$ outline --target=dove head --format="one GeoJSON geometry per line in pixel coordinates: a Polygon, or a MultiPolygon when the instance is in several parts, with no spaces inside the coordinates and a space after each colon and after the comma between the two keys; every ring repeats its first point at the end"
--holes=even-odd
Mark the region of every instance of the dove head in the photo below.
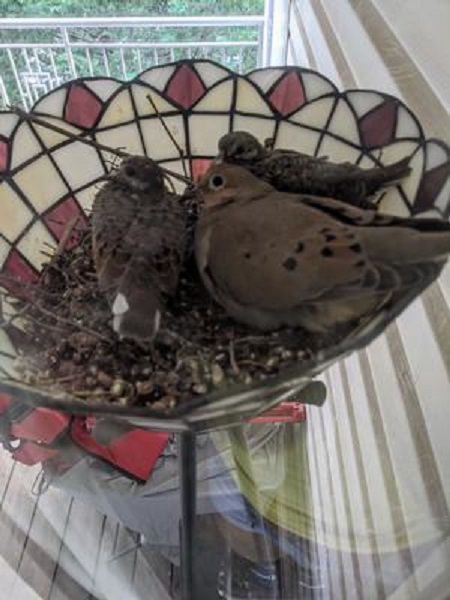
{"type": "Polygon", "coordinates": [[[137,192],[156,191],[164,189],[164,183],[163,174],[158,164],[149,158],[144,156],[129,156],[123,160],[118,171],[115,175],[115,178],[132,189],[137,192]]]}
{"type": "Polygon", "coordinates": [[[199,184],[198,189],[201,195],[205,208],[209,208],[221,206],[235,202],[245,202],[254,200],[274,191],[273,187],[258,178],[246,169],[239,166],[224,164],[213,165],[207,172],[199,184]]]}
{"type": "Polygon", "coordinates": [[[220,139],[218,144],[219,150],[219,157],[223,162],[237,164],[247,164],[256,162],[263,159],[267,152],[257,139],[250,133],[241,131],[237,131],[226,134],[220,139]]]}

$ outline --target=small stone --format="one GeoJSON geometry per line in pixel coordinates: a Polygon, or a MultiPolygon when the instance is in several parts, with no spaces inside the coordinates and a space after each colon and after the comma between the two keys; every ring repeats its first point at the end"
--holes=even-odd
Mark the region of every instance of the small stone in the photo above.
{"type": "Polygon", "coordinates": [[[284,360],[288,360],[292,358],[293,358],[293,352],[289,350],[283,350],[281,354],[281,358],[284,360]]]}
{"type": "Polygon", "coordinates": [[[152,381],[137,381],[135,385],[137,394],[140,396],[144,396],[148,395],[153,391],[154,387],[154,385],[152,381]]]}
{"type": "Polygon", "coordinates": [[[217,386],[223,383],[225,377],[224,372],[221,366],[217,363],[213,363],[211,367],[211,377],[213,385],[217,386]]]}
{"type": "Polygon", "coordinates": [[[152,409],[159,412],[163,412],[167,411],[167,406],[164,401],[160,400],[158,400],[154,402],[147,402],[146,405],[147,406],[152,409]]]}
{"type": "Polygon", "coordinates": [[[177,402],[176,403],[176,399],[172,396],[168,395],[166,395],[159,401],[163,402],[166,408],[167,409],[171,409],[175,407],[177,402]]]}
{"type": "Polygon", "coordinates": [[[125,390],[125,382],[122,380],[115,380],[111,388],[111,392],[113,396],[118,397],[122,396],[124,394],[125,390]]]}
{"type": "Polygon", "coordinates": [[[132,366],[130,372],[131,372],[131,376],[134,378],[141,374],[142,372],[140,366],[135,364],[135,365],[132,366]]]}
{"type": "Polygon", "coordinates": [[[207,386],[204,384],[197,383],[192,386],[192,388],[193,392],[200,395],[203,394],[205,394],[207,391],[207,386]]]}
{"type": "Polygon", "coordinates": [[[244,382],[244,383],[248,385],[252,383],[253,381],[253,380],[252,376],[248,373],[245,375],[244,382]]]}
{"type": "Polygon", "coordinates": [[[88,388],[94,388],[97,382],[96,378],[91,376],[87,376],[85,382],[85,386],[88,388]]]}
{"type": "Polygon", "coordinates": [[[270,357],[266,362],[266,366],[269,368],[271,368],[277,365],[279,360],[278,357],[270,357]]]}
{"type": "Polygon", "coordinates": [[[99,371],[97,375],[97,380],[99,384],[103,387],[107,389],[111,388],[114,382],[113,378],[106,373],[102,371],[99,371]]]}
{"type": "Polygon", "coordinates": [[[176,373],[172,371],[168,373],[166,378],[169,385],[175,385],[178,383],[179,379],[179,375],[176,373]]]}
{"type": "Polygon", "coordinates": [[[121,397],[118,399],[118,403],[123,406],[126,406],[128,403],[128,399],[125,397],[121,397]]]}

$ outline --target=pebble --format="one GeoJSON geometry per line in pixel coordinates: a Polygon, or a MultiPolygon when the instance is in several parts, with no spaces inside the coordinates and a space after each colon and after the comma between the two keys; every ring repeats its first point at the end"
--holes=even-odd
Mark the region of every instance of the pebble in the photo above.
{"type": "Polygon", "coordinates": [[[167,395],[162,398],[161,398],[160,402],[163,402],[166,408],[172,409],[176,406],[177,402],[174,396],[167,395]]]}
{"type": "Polygon", "coordinates": [[[217,363],[213,363],[211,366],[211,378],[213,385],[217,386],[224,382],[225,376],[224,372],[221,366],[217,363]]]}
{"type": "Polygon", "coordinates": [[[114,381],[113,378],[106,373],[102,371],[101,371],[97,373],[97,380],[103,388],[110,389],[113,385],[114,381]]]}
{"type": "Polygon", "coordinates": [[[207,387],[205,384],[197,383],[192,386],[192,389],[195,393],[200,394],[205,394],[207,391],[207,387]]]}
{"type": "Polygon", "coordinates": [[[154,385],[152,381],[137,381],[135,385],[137,394],[141,396],[145,396],[150,394],[153,390],[154,389],[154,385]]]}
{"type": "Polygon", "coordinates": [[[122,396],[125,390],[125,382],[122,380],[115,380],[111,388],[111,392],[113,396],[118,397],[122,396]]]}

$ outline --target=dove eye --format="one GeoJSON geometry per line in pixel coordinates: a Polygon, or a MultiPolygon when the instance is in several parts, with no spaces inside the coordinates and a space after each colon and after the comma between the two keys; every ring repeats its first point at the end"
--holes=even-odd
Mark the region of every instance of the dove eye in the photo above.
{"type": "Polygon", "coordinates": [[[135,169],[133,167],[129,166],[128,165],[125,169],[125,174],[130,177],[133,177],[135,174],[135,169]]]}
{"type": "Polygon", "coordinates": [[[224,187],[225,185],[225,180],[223,176],[217,174],[212,176],[209,180],[209,187],[214,190],[218,190],[224,187]]]}

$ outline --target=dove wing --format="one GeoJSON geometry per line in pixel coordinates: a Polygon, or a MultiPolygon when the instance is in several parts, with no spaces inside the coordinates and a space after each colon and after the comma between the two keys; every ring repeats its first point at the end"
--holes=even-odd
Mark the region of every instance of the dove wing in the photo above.
{"type": "Polygon", "coordinates": [[[435,219],[400,219],[357,208],[331,199],[288,195],[274,192],[260,200],[243,204],[234,204],[225,208],[221,217],[213,220],[205,247],[205,267],[213,276],[212,287],[242,303],[272,310],[287,310],[303,304],[316,304],[330,301],[363,300],[411,288],[421,288],[424,281],[430,281],[437,276],[450,249],[450,227],[448,223],[435,219]]]}
{"type": "Polygon", "coordinates": [[[133,221],[125,235],[122,244],[123,248],[133,248],[131,262],[136,273],[136,283],[143,287],[156,284],[161,291],[168,294],[174,294],[177,288],[183,252],[184,222],[182,211],[175,195],[172,199],[169,194],[163,201],[164,203],[156,207],[150,206],[146,208],[145,212],[133,221]]]}
{"type": "Polygon", "coordinates": [[[271,193],[267,199],[242,205],[231,205],[222,211],[221,219],[214,219],[203,238],[203,248],[199,248],[200,254],[205,253],[203,265],[207,277],[213,278],[212,285],[244,304],[257,305],[270,310],[289,309],[300,304],[372,293],[378,282],[376,271],[369,261],[357,237],[348,227],[286,195],[278,203],[271,193]]]}

